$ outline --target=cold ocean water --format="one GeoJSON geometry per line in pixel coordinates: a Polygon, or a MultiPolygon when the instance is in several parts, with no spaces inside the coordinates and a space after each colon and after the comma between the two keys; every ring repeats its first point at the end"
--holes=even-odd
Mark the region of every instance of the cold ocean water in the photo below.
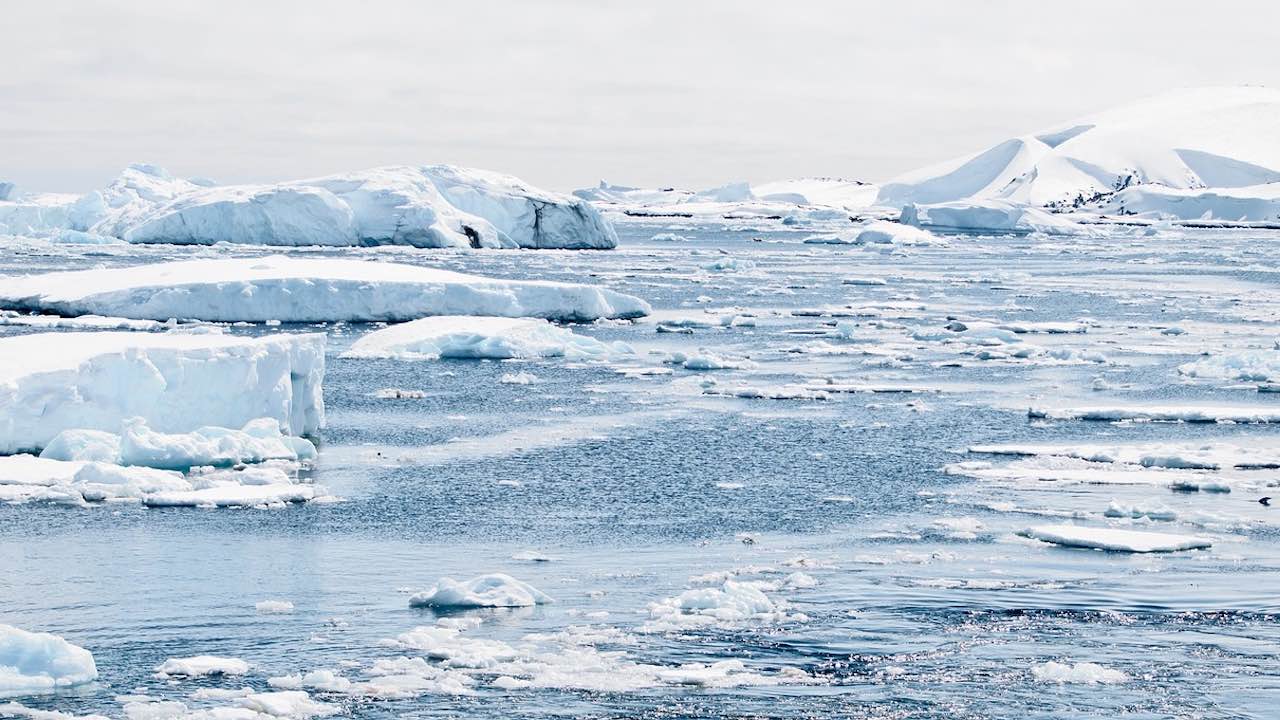
{"type": "MultiPolygon", "coordinates": [[[[648,299],[656,313],[647,321],[576,326],[574,331],[634,348],[605,362],[344,360],[339,353],[373,325],[320,326],[330,334],[325,391],[328,419],[311,479],[345,500],[256,511],[0,505],[0,622],[59,634],[95,653],[99,682],[21,701],[32,708],[123,717],[128,703],[179,700],[193,710],[229,704],[215,689],[272,689],[267,680],[326,668],[369,692],[306,686],[313,696],[352,717],[1272,718],[1280,711],[1280,509],[1257,501],[1280,491],[1280,395],[1242,377],[1193,377],[1180,369],[1210,353],[1273,351],[1280,332],[1280,235],[1241,231],[1112,229],[1090,238],[956,237],[939,247],[805,245],[806,231],[764,225],[636,220],[619,223],[622,246],[614,252],[419,251],[395,248],[290,251],[394,260],[494,276],[594,282],[648,299]],[[437,612],[409,607],[408,597],[447,576],[459,579],[504,572],[549,594],[556,602],[531,608],[437,612]],[[1063,547],[1017,535],[1023,528],[1068,523],[1209,538],[1212,548],[1150,555],[1063,547]],[[207,654],[248,660],[248,674],[175,681],[153,676],[165,658],[207,654]],[[1142,422],[1153,406],[1188,419],[1272,413],[1273,423],[1142,422]],[[686,370],[680,358],[714,359],[737,368],[686,370]],[[424,398],[378,399],[381,388],[421,390],[424,398]],[[290,600],[292,613],[258,613],[262,600],[290,600]],[[1003,454],[969,450],[1003,444],[1003,454]]],[[[26,245],[3,247],[0,273],[126,265],[180,257],[266,254],[265,248],[26,245]]],[[[234,333],[316,331],[316,326],[228,327],[234,333]]]]}

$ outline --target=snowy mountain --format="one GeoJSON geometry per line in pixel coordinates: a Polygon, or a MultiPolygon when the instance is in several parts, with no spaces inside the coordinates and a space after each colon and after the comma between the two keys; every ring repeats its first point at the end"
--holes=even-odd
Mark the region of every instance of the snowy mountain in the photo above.
{"type": "Polygon", "coordinates": [[[432,247],[610,248],[618,242],[613,229],[590,204],[579,199],[534,188],[513,177],[491,172],[444,165],[388,167],[271,185],[219,185],[207,180],[174,178],[157,166],[135,163],[106,188],[83,196],[22,196],[10,187],[0,205],[0,232],[43,235],[68,230],[138,243],[210,244],[220,242],[271,245],[315,245],[346,246],[392,244],[432,247]]]}
{"type": "MultiPolygon", "coordinates": [[[[1155,194],[1183,198],[1212,187],[1222,197],[1268,198],[1276,193],[1255,187],[1280,182],[1280,91],[1259,87],[1181,89],[1093,115],[1036,133],[1012,138],[980,153],[908,173],[881,187],[876,204],[896,207],[964,201],[1000,200],[1061,210],[1081,209],[1114,212],[1122,210],[1114,195],[1129,188],[1155,189],[1155,194]]],[[[1179,202],[1182,210],[1170,213],[1169,204],[1147,202],[1146,212],[1184,217],[1195,208],[1214,217],[1230,217],[1237,208],[1179,202]]],[[[1142,196],[1150,202],[1151,192],[1142,196]]]]}

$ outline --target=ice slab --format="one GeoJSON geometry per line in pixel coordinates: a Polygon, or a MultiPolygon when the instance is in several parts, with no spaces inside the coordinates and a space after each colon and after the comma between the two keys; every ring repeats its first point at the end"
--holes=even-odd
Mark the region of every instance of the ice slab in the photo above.
{"type": "Polygon", "coordinates": [[[50,273],[32,276],[0,278],[0,306],[50,312],[69,316],[91,314],[158,320],[176,318],[231,322],[262,322],[405,321],[433,315],[479,315],[541,318],[566,321],[591,321],[602,318],[633,318],[647,315],[651,308],[641,299],[603,288],[573,283],[501,280],[403,264],[341,259],[276,257],[236,258],[171,262],[125,268],[50,273]]]}
{"type": "Polygon", "coordinates": [[[358,339],[343,356],[350,357],[394,358],[412,360],[441,358],[490,359],[567,357],[575,359],[602,358],[613,352],[625,350],[576,333],[542,319],[462,316],[436,316],[396,325],[370,333],[358,339]]]}
{"type": "Polygon", "coordinates": [[[270,418],[291,435],[312,435],[325,425],[322,391],[325,337],[315,333],[254,338],[217,334],[132,333],[128,332],[45,333],[0,338],[0,455],[45,448],[61,431],[74,429],[119,432],[125,419],[137,417],[159,433],[186,433],[206,425],[235,429],[260,418],[270,418]]]}
{"type": "Polygon", "coordinates": [[[88,650],[73,644],[54,634],[31,632],[0,623],[0,698],[50,692],[57,689],[91,682],[99,676],[93,656],[88,650]]]}
{"type": "Polygon", "coordinates": [[[1027,528],[1018,533],[1022,536],[1061,546],[1134,553],[1170,552],[1195,549],[1205,549],[1212,546],[1212,541],[1201,537],[1095,527],[1064,525],[1044,525],[1027,528]]]}

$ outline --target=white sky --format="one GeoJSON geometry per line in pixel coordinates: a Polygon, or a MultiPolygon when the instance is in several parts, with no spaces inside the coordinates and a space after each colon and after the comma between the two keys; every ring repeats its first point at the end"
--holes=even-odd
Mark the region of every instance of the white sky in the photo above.
{"type": "Polygon", "coordinates": [[[130,161],[155,162],[182,176],[203,175],[225,182],[283,180],[380,165],[449,162],[509,172],[535,184],[566,191],[604,179],[621,184],[697,186],[818,174],[877,180],[1138,97],[1180,86],[1247,83],[1280,86],[1280,2],[1196,2],[863,2],[646,0],[561,2],[458,0],[387,2],[160,1],[72,2],[5,0],[0,16],[0,176],[33,190],[81,191],[102,186],[130,161]]]}

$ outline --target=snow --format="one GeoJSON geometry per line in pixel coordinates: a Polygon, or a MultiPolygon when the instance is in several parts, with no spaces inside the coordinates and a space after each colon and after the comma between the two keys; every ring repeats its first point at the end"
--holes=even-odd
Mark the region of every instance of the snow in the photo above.
{"type": "Polygon", "coordinates": [[[1067,547],[1108,550],[1106,551],[1137,553],[1168,552],[1196,549],[1205,549],[1212,546],[1212,541],[1201,537],[1127,530],[1069,525],[1043,525],[1024,529],[1018,533],[1025,537],[1067,547]]]}
{"type": "Polygon", "coordinates": [[[458,608],[509,607],[526,607],[553,602],[549,596],[530,585],[504,574],[496,573],[481,576],[464,581],[456,581],[449,577],[441,578],[431,590],[415,594],[410,599],[410,605],[414,607],[458,608]]]}
{"type": "Polygon", "coordinates": [[[172,262],[113,269],[61,272],[21,277],[0,277],[0,306],[70,315],[94,314],[157,320],[180,318],[227,322],[267,322],[406,321],[434,315],[483,315],[575,321],[641,317],[651,312],[648,304],[637,298],[594,286],[560,282],[499,280],[412,265],[355,260],[276,256],[256,258],[233,258],[172,262]]]}
{"type": "Polygon", "coordinates": [[[243,675],[249,671],[249,664],[242,659],[205,655],[189,657],[169,659],[156,668],[157,676],[162,678],[177,677],[185,677],[190,678],[217,675],[243,675]]]}
{"type": "Polygon", "coordinates": [[[1054,661],[1051,661],[1032,667],[1032,674],[1035,679],[1044,682],[1079,684],[1117,684],[1126,682],[1131,678],[1123,672],[1105,667],[1096,663],[1084,662],[1071,664],[1054,661]]]}
{"type": "Polygon", "coordinates": [[[425,318],[377,330],[358,339],[343,356],[355,358],[393,358],[405,360],[417,360],[443,358],[493,359],[567,357],[573,359],[601,358],[613,352],[626,351],[625,347],[609,345],[540,319],[491,317],[440,316],[425,318]]]}
{"type": "Polygon", "coordinates": [[[75,199],[65,196],[0,203],[0,231],[39,235],[57,234],[66,230],[142,243],[211,244],[221,242],[269,245],[361,246],[391,244],[424,247],[561,248],[611,248],[617,245],[616,233],[592,206],[579,199],[534,188],[514,177],[488,171],[440,165],[418,167],[393,166],[270,185],[217,185],[211,182],[176,179],[156,166],[133,164],[106,188],[75,199]]]}
{"type": "Polygon", "coordinates": [[[42,449],[64,430],[121,431],[122,420],[137,416],[159,432],[189,432],[204,426],[241,427],[252,420],[270,418],[292,435],[314,434],[325,424],[321,387],[324,369],[324,335],[312,334],[251,338],[217,334],[96,332],[88,333],[46,333],[0,338],[0,454],[42,449]]]}
{"type": "Polygon", "coordinates": [[[1034,134],[1012,138],[982,152],[909,173],[882,186],[876,204],[899,207],[912,203],[923,204],[999,200],[1032,206],[1080,207],[1131,185],[1157,185],[1173,189],[1238,188],[1280,181],[1280,140],[1272,130],[1280,121],[1280,90],[1243,86],[1177,90],[1089,116],[1034,134]]]}
{"type": "Polygon", "coordinates": [[[0,698],[49,692],[56,689],[88,683],[97,679],[98,673],[93,656],[88,650],[68,642],[62,637],[48,633],[31,632],[0,623],[0,698]]]}
{"type": "Polygon", "coordinates": [[[150,430],[144,418],[135,417],[124,420],[121,436],[95,430],[63,430],[40,453],[41,459],[95,461],[154,468],[184,470],[197,466],[228,466],[243,463],[258,463],[270,460],[285,460],[296,461],[313,459],[317,453],[314,445],[307,439],[282,435],[277,420],[262,417],[251,421],[240,430],[210,426],[202,427],[187,433],[166,434],[150,430]]]}

